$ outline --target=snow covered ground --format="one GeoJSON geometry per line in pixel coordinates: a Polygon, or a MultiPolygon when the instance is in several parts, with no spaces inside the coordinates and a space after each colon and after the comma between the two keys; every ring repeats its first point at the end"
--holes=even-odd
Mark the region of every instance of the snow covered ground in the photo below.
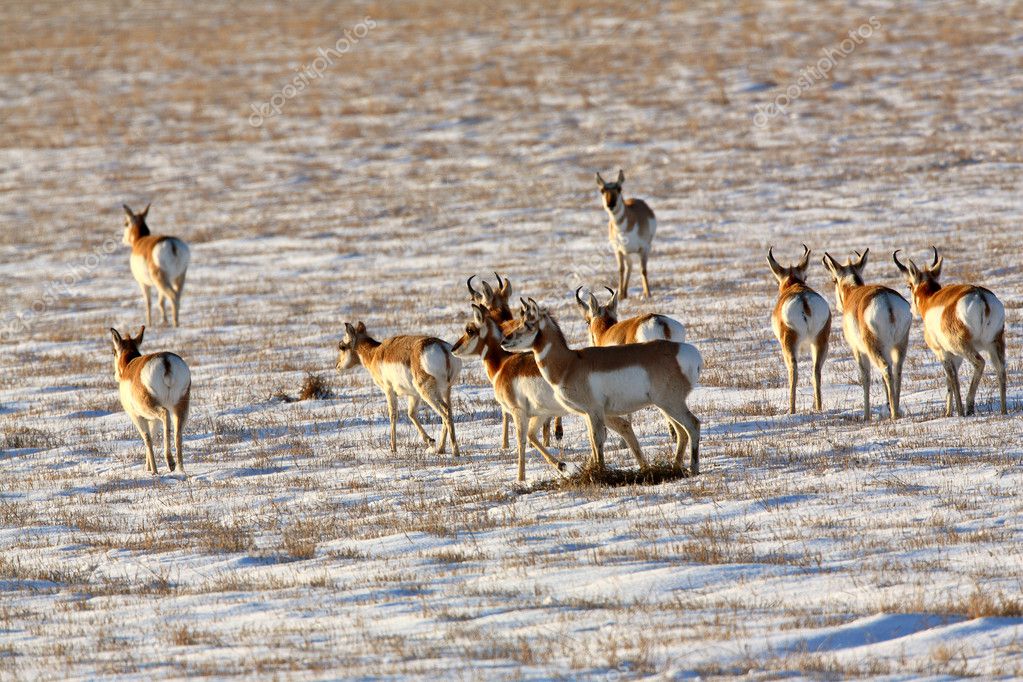
{"type": "MultiPolygon", "coordinates": [[[[609,5],[580,2],[192,3],[5,3],[0,8],[0,278],[4,282],[0,327],[0,679],[162,678],[210,675],[262,678],[497,678],[892,677],[1023,677],[1023,478],[1020,254],[1023,12],[995,4],[718,2],[609,5]],[[388,452],[386,404],[363,371],[340,377],[332,368],[344,321],[363,320],[375,334],[429,333],[454,341],[469,316],[464,278],[499,270],[522,293],[552,307],[576,345],[586,338],[571,290],[613,284],[614,265],[592,172],[626,169],[626,194],[648,200],[660,222],[651,269],[653,301],[624,301],[623,313],[664,312],[682,320],[706,361],[703,381],[689,403],[703,423],[702,475],[656,486],[555,490],[544,462],[531,454],[527,486],[515,485],[514,454],[499,450],[500,416],[479,362],[467,362],[455,399],[462,458],[429,454],[403,419],[397,456],[388,452]],[[921,262],[932,243],[945,251],[945,280],[983,283],[1007,306],[1010,416],[1000,417],[990,369],[982,385],[976,418],[943,418],[943,377],[915,321],[903,388],[905,418],[890,424],[875,374],[873,422],[861,422],[861,388],[836,319],[821,415],[815,415],[804,361],[798,415],[787,416],[784,368],[768,321],[777,290],[764,259],[771,243],[782,261],[796,258],[802,242],[815,250],[810,283],[834,301],[819,255],[871,248],[867,278],[906,291],[890,258],[897,247],[921,262]],[[194,382],[183,475],[146,476],[141,444],[117,400],[107,328],[134,329],[144,318],[121,239],[122,202],[138,209],[151,200],[150,227],[188,240],[193,255],[179,328],[148,328],[144,349],[176,351],[190,363],[194,382]],[[328,382],[331,398],[290,402],[309,372],[328,382]],[[284,90],[299,74],[322,68],[300,91],[284,90]],[[825,79],[812,75],[826,48],[834,57],[825,79]],[[252,112],[275,101],[281,113],[257,121],[252,112]],[[847,55],[842,41],[867,25],[847,55]]],[[[634,419],[647,456],[668,459],[661,417],[644,411],[634,419]]],[[[566,419],[562,457],[580,462],[589,449],[580,419],[566,419]]],[[[608,463],[631,467],[628,451],[615,447],[608,463]]]]}

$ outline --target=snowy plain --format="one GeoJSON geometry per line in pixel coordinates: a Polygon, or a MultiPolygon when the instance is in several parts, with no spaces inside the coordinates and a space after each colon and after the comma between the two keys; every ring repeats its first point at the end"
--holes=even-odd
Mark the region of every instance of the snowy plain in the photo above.
{"type": "MultiPolygon", "coordinates": [[[[436,3],[5,3],[0,9],[0,278],[3,282],[0,373],[0,679],[296,678],[586,679],[1023,677],[1023,477],[1020,254],[1023,13],[1018,5],[958,3],[653,2],[616,6],[578,2],[436,3]],[[683,321],[706,366],[689,405],[703,423],[701,476],[652,486],[558,489],[541,459],[531,453],[525,487],[515,484],[514,453],[499,449],[500,414],[479,362],[467,361],[454,397],[462,458],[427,452],[403,419],[397,456],[388,452],[386,404],[364,371],[339,376],[332,368],[344,321],[363,320],[374,334],[428,333],[453,341],[469,318],[465,278],[499,271],[521,293],[552,307],[575,345],[586,337],[571,291],[613,285],[614,262],[592,172],[626,169],[626,194],[648,200],[660,223],[651,266],[652,300],[627,299],[623,313],[663,312],[683,321]],[[944,250],[946,280],[982,283],[1007,307],[1010,416],[999,416],[990,368],[981,387],[977,417],[944,418],[944,380],[915,320],[903,389],[904,419],[888,423],[876,374],[871,423],[861,421],[861,388],[836,315],[821,414],[814,414],[804,360],[797,415],[785,414],[786,378],[769,319],[777,289],[764,260],[769,244],[783,261],[796,258],[803,242],[815,251],[809,283],[835,302],[819,256],[871,248],[867,278],[907,293],[890,258],[897,247],[922,262],[931,243],[944,250]],[[191,364],[194,385],[185,441],[186,475],[145,475],[141,443],[118,402],[106,329],[136,329],[144,317],[121,238],[124,202],[138,209],[151,202],[150,227],[188,240],[193,255],[178,328],[149,327],[144,350],[175,350],[191,364]],[[251,112],[368,17],[374,26],[261,126],[250,125],[251,112]],[[755,115],[872,16],[881,26],[762,128],[755,115]],[[329,384],[329,398],[288,402],[311,372],[329,384]]],[[[660,416],[637,413],[635,425],[648,457],[669,457],[660,416]]],[[[579,462],[589,450],[581,420],[567,418],[561,457],[579,462]]],[[[615,448],[608,463],[632,467],[627,450],[615,448]]]]}

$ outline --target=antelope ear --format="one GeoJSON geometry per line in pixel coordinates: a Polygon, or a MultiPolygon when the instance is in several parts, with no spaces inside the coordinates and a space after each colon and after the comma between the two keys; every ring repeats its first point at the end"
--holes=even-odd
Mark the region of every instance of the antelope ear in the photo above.
{"type": "Polygon", "coordinates": [[[122,207],[124,211],[128,217],[134,217],[134,215],[132,211],[128,205],[126,204],[122,204],[122,207]]]}
{"type": "Polygon", "coordinates": [[[863,254],[856,253],[859,257],[858,261],[852,266],[859,272],[864,268],[867,263],[868,256],[869,252],[869,247],[863,251],[863,254]]]}
{"type": "Polygon", "coordinates": [[[115,353],[120,349],[122,338],[118,331],[113,328],[109,329],[112,339],[112,346],[115,353]]]}
{"type": "Polygon", "coordinates": [[[625,178],[623,170],[620,169],[618,175],[617,182],[620,186],[621,185],[625,182],[625,178]]]}
{"type": "Polygon", "coordinates": [[[146,326],[142,325],[138,333],[134,338],[136,344],[141,344],[142,342],[145,331],[145,327],[146,326]]]}
{"type": "Polygon", "coordinates": [[[836,275],[836,265],[834,260],[829,253],[825,252],[822,258],[822,262],[826,268],[832,275],[836,275]]]}
{"type": "Polygon", "coordinates": [[[481,326],[484,324],[486,313],[486,309],[479,305],[473,304],[472,308],[473,310],[473,318],[476,323],[481,326]]]}
{"type": "Polygon", "coordinates": [[[365,334],[367,329],[365,324],[362,321],[358,321],[355,329],[356,333],[365,334]]]}
{"type": "Polygon", "coordinates": [[[151,203],[148,203],[146,207],[138,216],[144,219],[145,219],[147,215],[151,205],[151,203]]]}
{"type": "Polygon", "coordinates": [[[598,187],[603,188],[606,184],[601,176],[598,171],[598,173],[596,173],[596,182],[598,186],[598,187]]]}
{"type": "Polygon", "coordinates": [[[356,333],[355,327],[350,323],[346,322],[345,325],[346,335],[350,337],[354,337],[356,333]]]}

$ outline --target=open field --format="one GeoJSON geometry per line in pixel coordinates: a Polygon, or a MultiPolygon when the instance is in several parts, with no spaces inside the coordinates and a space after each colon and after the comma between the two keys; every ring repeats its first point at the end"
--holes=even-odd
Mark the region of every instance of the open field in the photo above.
{"type": "MultiPolygon", "coordinates": [[[[666,2],[592,5],[582,1],[325,3],[14,2],[0,3],[0,276],[4,283],[0,327],[0,680],[244,676],[254,678],[620,679],[733,677],[1023,677],[1023,485],[1020,218],[1023,213],[1023,6],[971,3],[666,2]],[[469,317],[465,277],[497,270],[557,314],[573,344],[586,338],[571,290],[613,284],[614,261],[592,172],[626,169],[626,194],[648,200],[660,223],[650,268],[654,300],[627,299],[622,313],[663,312],[683,321],[706,366],[688,404],[703,422],[701,476],[652,486],[556,489],[542,460],[531,452],[527,486],[515,485],[514,453],[499,450],[500,414],[479,361],[466,362],[454,399],[462,458],[428,453],[403,417],[397,457],[388,452],[386,403],[363,370],[340,377],[333,368],[344,321],[363,320],[377,336],[414,332],[455,340],[469,317]],[[890,424],[876,372],[873,422],[863,423],[857,370],[835,319],[821,415],[810,413],[809,362],[802,362],[798,415],[788,416],[785,369],[768,321],[777,290],[764,258],[770,244],[784,262],[797,258],[803,241],[815,251],[809,282],[835,304],[821,255],[871,247],[867,278],[907,292],[890,258],[897,247],[923,262],[932,243],[945,252],[944,281],[973,281],[993,289],[1007,307],[1009,417],[1000,417],[989,365],[974,418],[944,419],[944,379],[915,319],[903,388],[905,418],[890,424]],[[138,210],[151,201],[150,228],[186,239],[193,251],[179,328],[147,328],[144,351],[174,350],[188,361],[194,378],[183,475],[145,475],[141,442],[119,404],[107,328],[136,329],[144,312],[121,239],[124,201],[138,210]],[[253,114],[341,38],[348,48],[269,116],[253,114]],[[799,76],[864,24],[872,33],[807,88],[799,76]],[[328,382],[329,398],[290,402],[309,372],[328,382]],[[762,113],[792,86],[796,93],[780,115],[762,113]]],[[[633,419],[648,458],[670,455],[660,415],[645,410],[633,419]]],[[[566,417],[562,457],[579,462],[589,450],[582,421],[566,417]]],[[[608,463],[632,467],[628,451],[615,447],[608,463]]]]}

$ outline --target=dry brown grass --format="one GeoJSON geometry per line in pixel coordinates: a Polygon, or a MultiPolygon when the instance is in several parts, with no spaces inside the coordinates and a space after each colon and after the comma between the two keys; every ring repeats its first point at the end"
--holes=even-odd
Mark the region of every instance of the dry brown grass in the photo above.
{"type": "MultiPolygon", "coordinates": [[[[1018,357],[1018,195],[1017,8],[951,3],[937,13],[909,5],[881,18],[886,28],[765,130],[753,128],[752,114],[868,10],[848,3],[668,2],[615,9],[579,1],[231,4],[156,2],[6,3],[0,6],[0,81],[6,86],[0,134],[5,312],[31,310],[49,276],[59,277],[108,235],[120,239],[119,203],[153,200],[153,227],[183,236],[196,248],[179,329],[152,328],[147,350],[178,349],[194,369],[193,411],[184,448],[190,479],[141,477],[141,444],[118,404],[102,333],[108,326],[138,325],[141,308],[122,248],[3,347],[0,416],[0,529],[2,533],[0,630],[20,633],[13,648],[0,643],[0,677],[125,675],[285,677],[344,671],[368,677],[437,676],[437,661],[449,661],[449,676],[533,674],[552,677],[641,676],[664,672],[830,677],[876,674],[1020,674],[1013,652],[1002,648],[993,664],[963,646],[936,647],[923,657],[847,660],[832,652],[734,655],[716,667],[700,658],[709,641],[754,647],[768,633],[839,624],[885,610],[992,619],[1021,617],[1006,568],[1018,564],[1018,419],[992,416],[988,380],[979,419],[953,423],[937,418],[941,375],[916,328],[906,369],[908,418],[895,425],[860,422],[856,374],[836,323],[825,377],[826,413],[784,414],[784,368],[767,320],[777,291],[763,260],[768,244],[878,252],[868,278],[904,291],[885,251],[947,249],[946,276],[991,285],[1010,314],[1010,357],[1018,357]],[[400,427],[398,454],[388,452],[385,407],[367,375],[336,376],[332,368],[340,322],[359,316],[381,335],[414,331],[454,338],[465,319],[464,276],[496,268],[513,277],[517,290],[552,305],[578,343],[583,334],[569,293],[577,284],[610,285],[613,265],[591,172],[621,167],[629,174],[628,192],[650,200],[661,223],[651,270],[654,301],[628,300],[630,312],[666,312],[683,319],[707,366],[690,405],[704,423],[703,475],[624,469],[515,489],[513,455],[496,451],[498,415],[478,363],[468,363],[455,396],[464,458],[427,454],[406,422],[400,427]],[[249,111],[365,12],[380,23],[357,49],[258,131],[245,123],[249,111]],[[627,595],[610,586],[643,579],[648,568],[657,578],[627,595]],[[949,576],[978,581],[976,592],[949,592],[949,576]],[[670,579],[691,573],[708,579],[659,592],[670,579]],[[188,611],[197,601],[210,611],[199,621],[188,611]],[[833,582],[854,586],[847,602],[833,582]]],[[[586,431],[568,420],[564,459],[585,457],[586,431]]],[[[665,448],[661,422],[637,417],[644,448],[665,448]]],[[[834,299],[815,259],[810,283],[834,299]]],[[[1010,386],[1019,386],[1023,365],[1011,361],[1010,386]]],[[[550,475],[531,459],[529,476],[550,475]]]]}

